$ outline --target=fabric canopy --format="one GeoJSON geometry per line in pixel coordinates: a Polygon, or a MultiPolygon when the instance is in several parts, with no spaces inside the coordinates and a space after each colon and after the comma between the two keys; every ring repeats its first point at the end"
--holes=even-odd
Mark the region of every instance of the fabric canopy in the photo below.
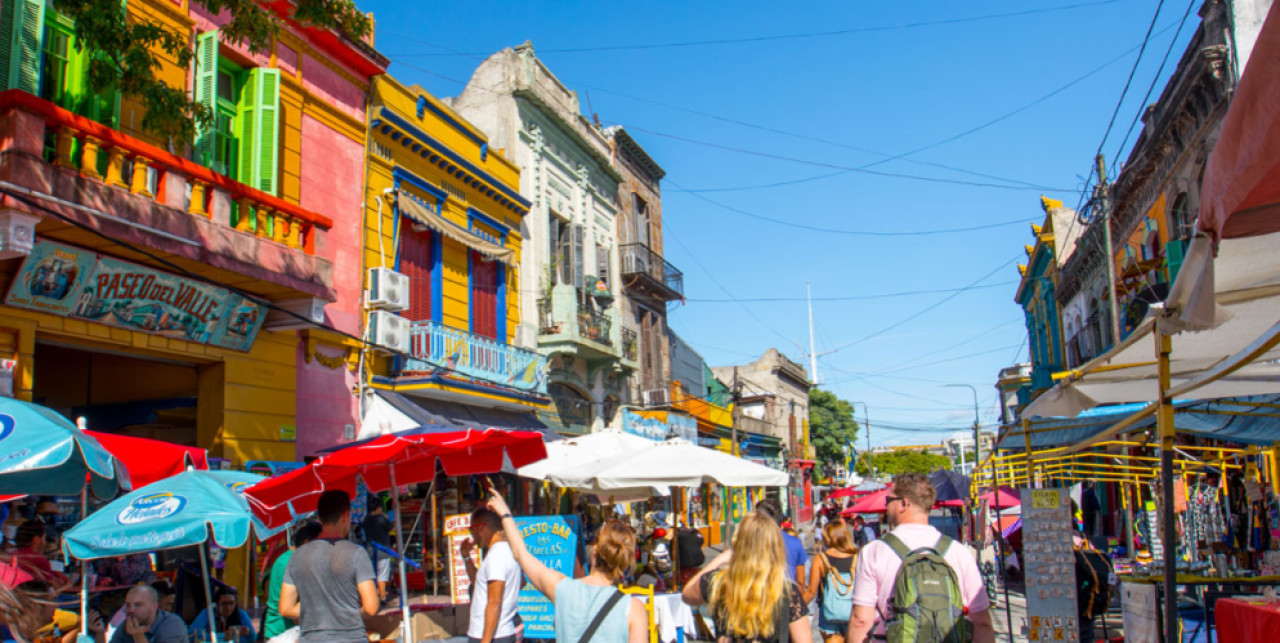
{"type": "Polygon", "coordinates": [[[546,481],[551,474],[577,466],[585,465],[625,453],[633,453],[653,447],[657,442],[615,429],[606,429],[597,432],[579,436],[548,446],[548,454],[546,459],[518,468],[517,473],[522,477],[546,481]]]}
{"type": "Polygon", "coordinates": [[[402,190],[398,194],[397,205],[402,214],[478,252],[488,258],[510,266],[515,266],[515,254],[513,250],[489,241],[480,236],[449,221],[422,203],[414,196],[402,190]]]}
{"type": "Polygon", "coordinates": [[[733,487],[768,486],[786,486],[790,480],[788,474],[728,454],[697,446],[683,439],[670,439],[638,452],[624,453],[602,460],[552,474],[548,479],[561,486],[575,488],[593,488],[599,490],[671,487],[696,487],[710,482],[733,487]]]}
{"type": "Polygon", "coordinates": [[[885,513],[887,504],[887,498],[890,494],[891,489],[885,488],[865,496],[861,498],[850,507],[840,513],[847,516],[858,514],[877,513],[885,513]]]}
{"type": "Polygon", "coordinates": [[[1021,504],[1020,499],[1013,489],[1007,487],[1003,487],[997,491],[993,491],[982,494],[979,498],[980,502],[986,501],[990,507],[994,510],[998,501],[1000,509],[1017,507],[1021,504]]]}
{"type": "Polygon", "coordinates": [[[189,466],[199,470],[208,470],[206,450],[194,447],[187,447],[163,441],[92,431],[83,432],[95,439],[127,467],[133,484],[137,489],[186,471],[189,466]]]}
{"type": "Polygon", "coordinates": [[[563,439],[556,432],[551,430],[531,413],[522,413],[500,409],[486,408],[452,402],[414,398],[391,391],[377,391],[369,398],[356,441],[320,451],[324,453],[365,443],[384,435],[414,435],[455,431],[470,429],[480,431],[491,429],[514,431],[532,431],[541,433],[548,442],[563,439]]]}

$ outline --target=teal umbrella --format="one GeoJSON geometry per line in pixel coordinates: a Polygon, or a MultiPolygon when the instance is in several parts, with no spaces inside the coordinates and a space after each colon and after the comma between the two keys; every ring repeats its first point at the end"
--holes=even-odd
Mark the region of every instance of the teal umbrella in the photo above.
{"type": "Polygon", "coordinates": [[[91,489],[98,498],[112,498],[121,489],[131,489],[127,468],[109,452],[65,417],[45,407],[11,398],[0,398],[0,494],[57,495],[79,495],[84,492],[87,478],[91,489]]]}
{"type": "MultiPolygon", "coordinates": [[[[204,547],[210,535],[219,547],[229,549],[245,545],[253,532],[261,539],[269,538],[285,528],[287,524],[271,530],[255,517],[243,495],[243,490],[263,480],[262,476],[243,472],[189,470],[133,491],[109,503],[65,533],[63,541],[64,552],[80,560],[110,557],[190,546],[200,546],[206,597],[212,597],[204,547]]],[[[211,602],[208,607],[210,625],[215,623],[211,602]]]]}

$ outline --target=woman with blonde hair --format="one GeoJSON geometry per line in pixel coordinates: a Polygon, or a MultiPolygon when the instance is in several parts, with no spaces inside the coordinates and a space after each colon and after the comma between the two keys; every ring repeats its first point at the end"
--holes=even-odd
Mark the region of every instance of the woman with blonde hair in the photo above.
{"type": "Polygon", "coordinates": [[[693,607],[706,603],[710,605],[719,643],[771,643],[777,641],[789,641],[793,643],[812,643],[811,626],[803,593],[791,578],[792,570],[788,569],[781,529],[771,518],[753,511],[740,524],[733,540],[733,547],[716,557],[690,581],[683,591],[684,601],[693,607]]]}
{"type": "Polygon", "coordinates": [[[848,626],[852,607],[854,568],[858,549],[853,543],[848,527],[842,518],[837,517],[823,527],[823,541],[827,548],[816,556],[810,570],[810,577],[804,597],[807,604],[818,596],[818,628],[825,643],[843,643],[848,626]]]}
{"type": "Polygon", "coordinates": [[[635,564],[636,537],[634,529],[616,520],[607,520],[598,528],[589,575],[578,580],[546,566],[529,551],[510,511],[502,497],[491,489],[487,507],[498,515],[513,556],[532,585],[556,606],[554,618],[556,641],[571,643],[594,641],[598,643],[647,643],[649,639],[647,613],[643,604],[637,599],[625,596],[615,585],[635,564]]]}

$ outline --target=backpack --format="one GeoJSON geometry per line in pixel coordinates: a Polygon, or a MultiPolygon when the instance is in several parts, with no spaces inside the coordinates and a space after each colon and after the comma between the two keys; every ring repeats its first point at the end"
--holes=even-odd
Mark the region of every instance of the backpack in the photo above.
{"type": "Polygon", "coordinates": [[[683,528],[677,531],[678,555],[679,566],[683,569],[693,569],[701,567],[706,561],[703,545],[704,541],[701,533],[696,530],[683,528]]]}
{"type": "Polygon", "coordinates": [[[944,534],[933,548],[925,547],[910,551],[899,538],[890,533],[881,538],[903,560],[896,576],[889,605],[893,615],[886,618],[886,636],[889,643],[969,643],[972,639],[972,628],[966,619],[963,598],[956,573],[945,561],[944,556],[953,541],[944,534]]]}
{"type": "Polygon", "coordinates": [[[1075,567],[1079,592],[1077,597],[1079,617],[1090,619],[1108,612],[1110,601],[1110,592],[1109,579],[1112,567],[1104,555],[1094,550],[1076,550],[1075,555],[1075,567]]]}
{"type": "Polygon", "coordinates": [[[833,622],[848,622],[852,611],[852,604],[854,578],[852,569],[846,576],[833,567],[828,557],[824,554],[820,553],[826,571],[822,583],[822,598],[821,605],[822,615],[825,620],[833,622]]]}

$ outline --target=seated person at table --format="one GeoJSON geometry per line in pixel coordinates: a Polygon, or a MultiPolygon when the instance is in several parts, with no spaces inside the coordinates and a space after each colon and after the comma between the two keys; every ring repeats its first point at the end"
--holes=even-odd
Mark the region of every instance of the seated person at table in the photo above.
{"type": "MultiPolygon", "coordinates": [[[[216,630],[219,635],[219,639],[235,643],[253,643],[257,637],[251,619],[246,611],[239,608],[235,591],[224,587],[215,591],[214,612],[216,630]]],[[[193,621],[188,631],[197,640],[210,641],[209,628],[209,609],[200,611],[193,621]]]]}
{"type": "Polygon", "coordinates": [[[49,559],[45,557],[46,532],[44,524],[34,521],[29,521],[18,528],[15,540],[18,549],[12,552],[13,560],[16,565],[35,579],[43,581],[54,587],[56,593],[66,593],[74,584],[67,576],[52,569],[49,559]]]}
{"type": "MultiPolygon", "coordinates": [[[[126,618],[123,625],[116,630],[108,643],[185,643],[187,639],[187,627],[180,617],[175,614],[159,610],[159,593],[150,585],[139,585],[127,591],[125,607],[126,618]]],[[[91,621],[89,629],[94,630],[94,625],[91,621]]]]}

